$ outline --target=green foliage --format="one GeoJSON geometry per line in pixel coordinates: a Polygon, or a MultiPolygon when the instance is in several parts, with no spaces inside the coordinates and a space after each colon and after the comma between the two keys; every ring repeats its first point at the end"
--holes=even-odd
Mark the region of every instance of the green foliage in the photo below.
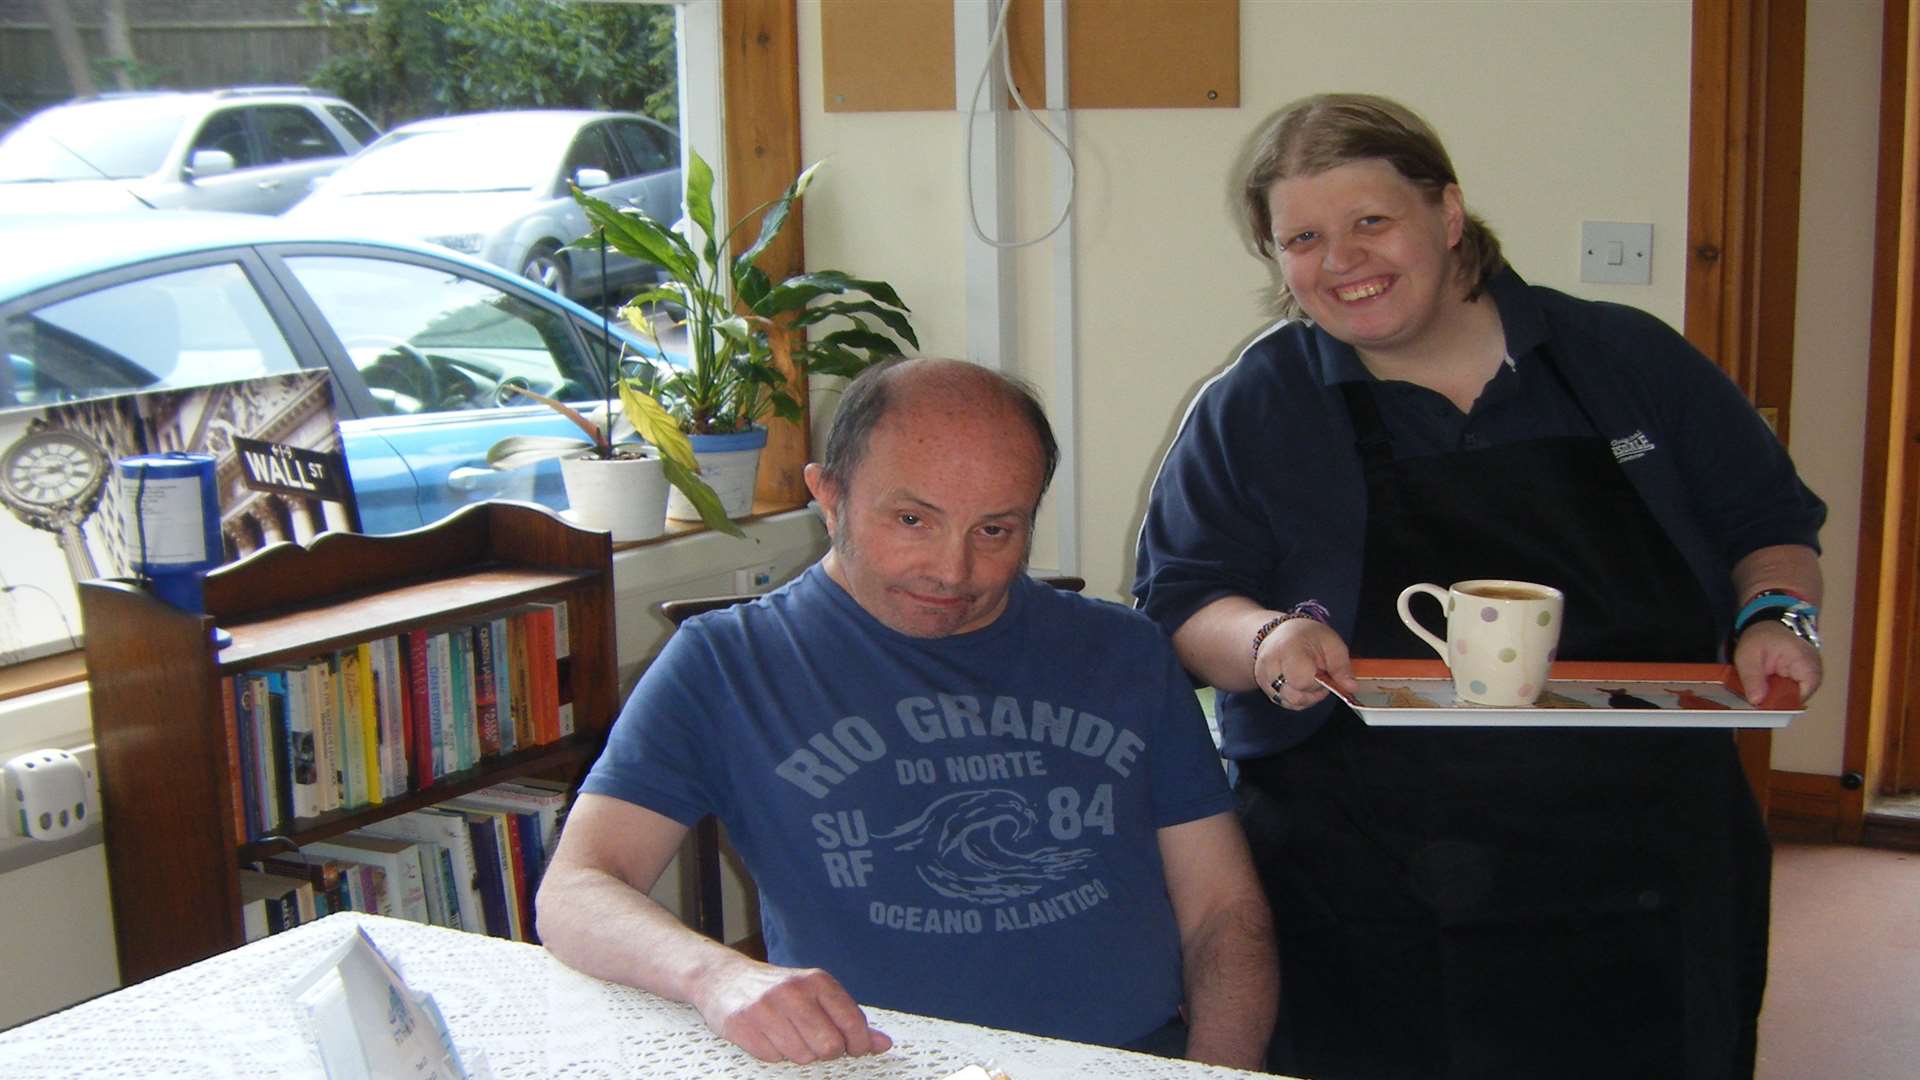
{"type": "Polygon", "coordinates": [[[302,6],[310,21],[329,28],[329,58],[310,76],[310,83],[359,104],[385,128],[425,116],[519,108],[579,108],[641,112],[671,126],[678,123],[675,17],[671,5],[564,2],[556,0],[377,0],[307,0],[302,6]]]}
{"type": "Polygon", "coordinates": [[[662,281],[632,300],[621,314],[636,326],[653,326],[642,310],[646,304],[667,303],[684,312],[690,354],[686,366],[657,363],[640,380],[692,434],[721,434],[747,431],[769,413],[795,421],[803,414],[786,380],[773,361],[773,340],[783,334],[801,372],[851,377],[873,363],[902,354],[895,337],[918,348],[905,305],[889,284],[830,270],[799,274],[775,284],[753,261],[777,238],[820,166],[806,168],[779,198],[748,213],[723,234],[718,233],[712,197],[713,175],[708,163],[689,148],[685,207],[697,241],[634,208],[619,208],[574,188],[573,195],[599,232],[576,243],[587,248],[603,237],[615,250],[662,270],[662,281]],[[759,215],[759,231],[752,246],[726,260],[722,253],[759,215]]]}

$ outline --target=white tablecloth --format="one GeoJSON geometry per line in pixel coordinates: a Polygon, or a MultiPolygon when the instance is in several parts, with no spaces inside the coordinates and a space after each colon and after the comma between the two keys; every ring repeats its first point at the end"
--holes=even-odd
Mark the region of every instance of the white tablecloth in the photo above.
{"type": "Polygon", "coordinates": [[[969,1064],[996,1064],[1016,1080],[1226,1078],[1255,1074],[1000,1031],[881,1009],[868,1009],[870,1021],[894,1039],[894,1049],[883,1055],[803,1066],[763,1064],[710,1032],[691,1007],[582,975],[561,964],[540,947],[351,912],[320,920],[0,1034],[0,1078],[111,1077],[139,1078],[324,1077],[318,1053],[289,989],[361,925],[414,989],[432,993],[459,1048],[482,1048],[497,1078],[651,1078],[776,1077],[786,1080],[944,1077],[969,1064]]]}

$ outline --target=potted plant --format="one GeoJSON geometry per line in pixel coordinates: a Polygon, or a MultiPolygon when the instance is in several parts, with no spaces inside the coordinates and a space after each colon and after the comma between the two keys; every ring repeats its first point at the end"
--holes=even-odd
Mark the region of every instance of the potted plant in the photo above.
{"type": "MultiPolygon", "coordinates": [[[[686,362],[656,361],[643,366],[636,380],[639,389],[656,397],[690,439],[703,474],[720,493],[727,514],[737,516],[750,512],[759,450],[765,443],[767,414],[798,423],[804,416],[793,385],[775,362],[776,351],[789,359],[795,372],[850,377],[877,361],[902,354],[897,338],[918,348],[906,307],[890,285],[831,270],[797,274],[775,284],[754,262],[777,237],[821,166],[806,168],[779,198],[754,209],[722,233],[716,229],[711,168],[696,152],[689,152],[685,208],[694,238],[635,209],[617,207],[575,188],[572,193],[606,242],[622,253],[658,269],[660,281],[628,302],[621,317],[654,333],[645,305],[664,304],[679,311],[687,333],[686,362]],[[727,260],[727,248],[757,214],[761,214],[757,238],[749,248],[727,260]],[[808,328],[827,330],[810,338],[808,328]]],[[[687,517],[699,506],[674,498],[668,515],[687,517]]]]}
{"type": "Polygon", "coordinates": [[[568,404],[522,387],[516,392],[549,406],[578,426],[587,435],[586,441],[554,436],[511,436],[489,448],[487,460],[496,469],[518,468],[559,456],[569,507],[566,516],[583,526],[608,529],[616,541],[648,539],[664,533],[668,490],[680,493],[709,527],[740,538],[745,533],[726,515],[714,490],[700,478],[691,448],[679,425],[640,382],[621,373],[619,357],[603,383],[608,392],[603,425],[568,404]],[[610,399],[616,390],[622,407],[616,412],[610,399]],[[652,446],[626,438],[636,433],[652,446]]]}

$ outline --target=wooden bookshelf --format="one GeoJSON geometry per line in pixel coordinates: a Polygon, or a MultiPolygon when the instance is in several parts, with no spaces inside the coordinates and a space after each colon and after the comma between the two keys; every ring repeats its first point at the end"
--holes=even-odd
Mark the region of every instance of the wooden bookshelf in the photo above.
{"type": "Polygon", "coordinates": [[[238,870],[243,863],[525,774],[574,776],[596,753],[618,709],[610,538],[607,533],[577,529],[541,506],[498,502],[475,504],[428,528],[390,536],[326,533],[308,546],[280,543],[213,573],[205,580],[206,615],[184,614],[123,579],[87,582],[80,585],[113,914],[122,979],[131,984],[243,944],[238,870]],[[268,666],[314,660],[334,650],[409,630],[472,622],[531,603],[566,600],[571,659],[562,666],[573,704],[575,733],[564,740],[492,758],[384,803],[297,820],[271,838],[252,841],[235,833],[231,757],[220,694],[223,677],[268,666]],[[216,650],[211,636],[215,625],[233,635],[231,644],[216,650]]]}

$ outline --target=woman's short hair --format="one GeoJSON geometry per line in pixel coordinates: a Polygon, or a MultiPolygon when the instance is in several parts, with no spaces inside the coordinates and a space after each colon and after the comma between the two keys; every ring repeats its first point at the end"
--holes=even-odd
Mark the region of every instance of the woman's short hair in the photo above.
{"type": "MultiPolygon", "coordinates": [[[[1361,94],[1322,94],[1303,98],[1287,106],[1267,125],[1256,141],[1242,186],[1242,196],[1255,247],[1263,257],[1275,258],[1277,248],[1268,196],[1274,184],[1293,177],[1312,176],[1343,165],[1366,160],[1381,160],[1438,203],[1446,186],[1458,183],[1456,172],[1438,136],[1414,111],[1386,97],[1361,94]]],[[[1477,299],[1490,279],[1506,265],[1497,238],[1483,221],[1469,212],[1456,253],[1456,267],[1468,286],[1467,299],[1477,299]]],[[[1282,279],[1279,298],[1282,315],[1300,317],[1303,310],[1282,279]]]]}

